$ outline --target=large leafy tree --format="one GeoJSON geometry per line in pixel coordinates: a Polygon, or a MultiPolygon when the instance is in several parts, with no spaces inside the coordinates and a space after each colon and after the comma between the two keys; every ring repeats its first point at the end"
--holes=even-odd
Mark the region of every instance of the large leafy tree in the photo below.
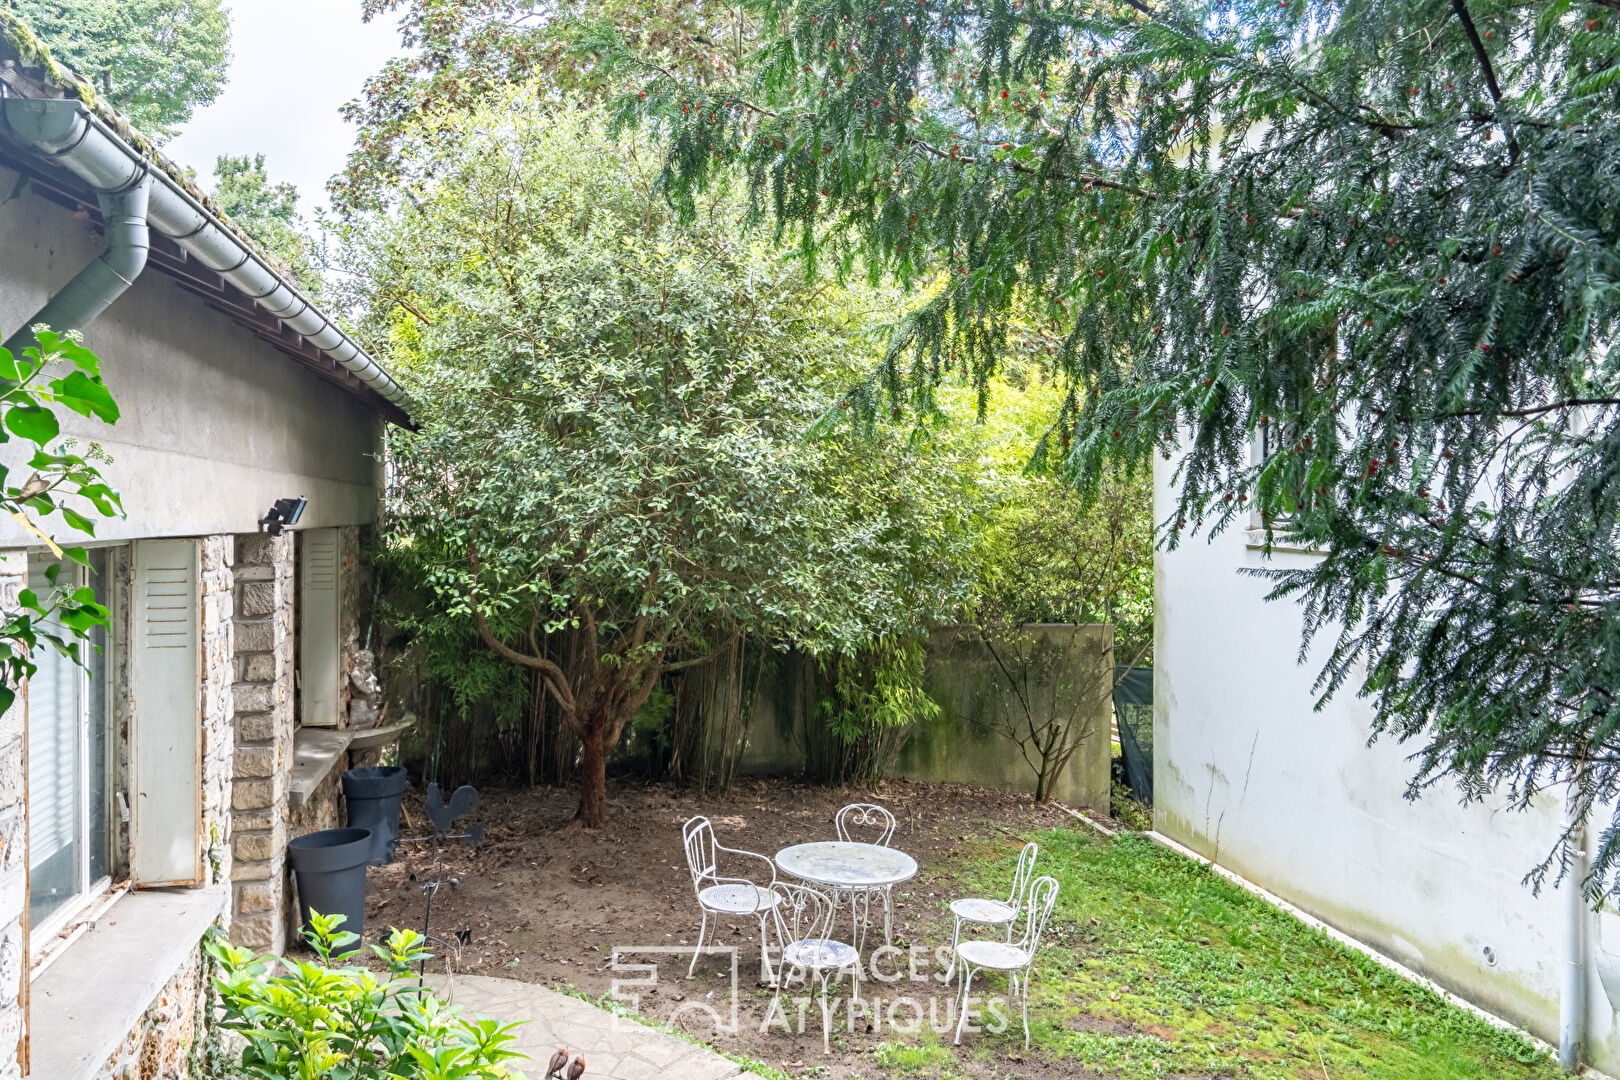
{"type": "Polygon", "coordinates": [[[344,116],[360,130],[345,171],[331,182],[335,204],[348,211],[391,206],[400,181],[413,176],[421,160],[411,153],[419,121],[426,114],[448,110],[468,111],[520,84],[530,86],[536,99],[569,109],[622,88],[627,71],[643,72],[647,65],[702,83],[735,79],[756,44],[754,27],[741,6],[714,0],[362,0],[366,20],[397,12],[405,52],[367,80],[360,96],[345,107],[344,116]]]}
{"type": "MultiPolygon", "coordinates": [[[[754,77],[715,87],[653,73],[622,104],[626,123],[649,119],[669,135],[665,190],[689,218],[707,185],[737,169],[748,179],[759,213],[810,255],[941,286],[851,398],[858,414],[898,405],[928,410],[939,381],[987,382],[1018,313],[1043,310],[1069,327],[1056,361],[1070,391],[1041,447],[1087,484],[1113,459],[1142,467],[1156,454],[1174,455],[1177,505],[1161,536],[1173,546],[1199,530],[1259,524],[1327,552],[1312,568],[1281,574],[1274,594],[1302,600],[1306,631],[1332,641],[1321,692],[1357,691],[1375,706],[1375,731],[1421,743],[1413,794],[1448,776],[1472,799],[1503,790],[1522,806],[1550,784],[1568,792],[1580,819],[1620,796],[1620,489],[1620,379],[1614,350],[1620,297],[1620,13],[1614,0],[1125,0],[762,0],[753,9],[767,39],[754,77]]],[[[1587,886],[1613,889],[1620,863],[1620,827],[1607,828],[1587,886]]]]}
{"type": "Polygon", "coordinates": [[[741,230],[739,200],[716,194],[698,223],[682,227],[652,188],[658,156],[633,142],[613,143],[589,116],[555,120],[517,96],[441,117],[431,178],[413,185],[401,214],[360,237],[354,250],[375,326],[413,389],[422,430],[395,438],[389,501],[390,545],[413,558],[435,591],[443,618],[469,619],[489,650],[535,674],[583,750],[578,823],[593,828],[605,820],[605,765],[626,724],[668,673],[708,662],[740,635],[760,644],[849,652],[877,636],[911,634],[951,609],[963,594],[969,483],[841,442],[806,441],[802,432],[835,398],[862,298],[804,277],[741,230]]]}
{"type": "Polygon", "coordinates": [[[109,103],[131,119],[144,135],[161,140],[173,135],[198,107],[212,103],[226,84],[229,56],[230,16],[219,0],[0,0],[0,9],[16,14],[50,49],[53,57],[92,82],[109,103]]]}

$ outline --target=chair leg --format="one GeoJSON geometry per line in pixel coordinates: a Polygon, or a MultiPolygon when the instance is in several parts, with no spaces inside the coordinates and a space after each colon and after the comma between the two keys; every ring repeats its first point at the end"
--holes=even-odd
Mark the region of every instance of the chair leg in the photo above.
{"type": "Polygon", "coordinates": [[[708,913],[704,908],[702,924],[700,928],[700,933],[696,948],[689,969],[688,978],[693,978],[695,974],[695,967],[696,961],[701,954],[707,929],[708,913]]]}
{"type": "Polygon", "coordinates": [[[955,1044],[960,1045],[960,1037],[964,1026],[971,981],[974,972],[972,966],[964,963],[964,971],[958,1022],[954,1040],[955,1044]]]}
{"type": "Polygon", "coordinates": [[[767,921],[767,916],[763,915],[759,916],[761,935],[761,960],[767,984],[771,984],[777,982],[775,973],[771,966],[769,956],[767,921]]]}
{"type": "Polygon", "coordinates": [[[830,1015],[827,998],[828,982],[828,976],[824,971],[821,975],[821,988],[820,1003],[823,1016],[824,1054],[830,1055],[830,1015]]]}
{"type": "Polygon", "coordinates": [[[1025,1036],[1025,1049],[1028,1050],[1030,1045],[1030,1035],[1027,1012],[1030,969],[1026,971],[1021,986],[1021,995],[1022,1013],[1025,1036]]]}
{"type": "Polygon", "coordinates": [[[1008,972],[1007,1001],[1007,1008],[1009,1023],[1012,1012],[1014,1008],[1014,993],[1018,986],[1018,978],[1016,972],[1008,972]]]}
{"type": "Polygon", "coordinates": [[[958,915],[955,919],[953,931],[953,938],[951,946],[951,959],[946,974],[947,986],[953,977],[957,959],[957,947],[959,943],[960,931],[962,920],[958,915]]]}

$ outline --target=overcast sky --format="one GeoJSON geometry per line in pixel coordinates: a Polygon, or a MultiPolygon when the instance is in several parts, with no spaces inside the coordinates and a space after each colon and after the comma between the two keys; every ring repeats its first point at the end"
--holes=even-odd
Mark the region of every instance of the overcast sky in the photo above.
{"type": "Polygon", "coordinates": [[[295,182],[301,195],[300,208],[308,219],[317,205],[326,206],[325,181],[342,168],[355,133],[338,115],[341,105],[359,94],[364,79],[401,50],[394,20],[362,23],[359,0],[230,0],[232,58],[227,85],[216,103],[198,112],[180,134],[163,148],[168,156],[195,169],[202,187],[210,189],[216,156],[264,153],[271,180],[295,182]]]}

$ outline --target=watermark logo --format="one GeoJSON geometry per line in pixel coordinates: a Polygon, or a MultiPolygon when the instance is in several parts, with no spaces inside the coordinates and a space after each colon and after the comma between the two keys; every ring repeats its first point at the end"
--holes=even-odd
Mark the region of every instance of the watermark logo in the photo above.
{"type": "MultiPolygon", "coordinates": [[[[884,946],[874,949],[855,970],[817,973],[781,963],[779,949],[770,949],[769,963],[777,979],[773,982],[761,966],[758,992],[746,996],[741,988],[742,951],[734,946],[706,946],[696,963],[709,973],[722,966],[726,976],[725,987],[689,1000],[673,995],[678,1001],[666,1022],[696,1033],[735,1034],[747,1027],[763,1032],[774,1028],[792,1034],[815,1034],[825,1030],[852,1035],[916,1035],[926,1026],[939,1035],[954,1034],[960,1021],[963,1032],[998,1034],[1008,1029],[1012,1017],[1005,994],[960,994],[960,979],[951,977],[949,948],[884,946]]],[[[685,975],[697,949],[692,946],[614,946],[611,955],[611,999],[628,1012],[640,1012],[653,994],[691,985],[685,975]]],[[[616,1012],[614,1025],[636,1023],[616,1012]]]]}
{"type": "MultiPolygon", "coordinates": [[[[683,979],[686,971],[671,972],[676,976],[666,984],[661,982],[662,964],[658,962],[625,963],[622,958],[626,953],[640,957],[667,956],[678,962],[671,968],[679,968],[690,963],[696,947],[659,945],[634,947],[614,946],[611,955],[610,969],[616,974],[610,985],[610,997],[630,1011],[640,1011],[643,993],[683,979]],[[619,977],[620,972],[636,977],[619,977]]],[[[667,1021],[672,1026],[683,1026],[692,1018],[699,1020],[699,1027],[710,1026],[716,1034],[736,1034],[739,1030],[740,950],[734,946],[706,946],[700,963],[711,964],[716,956],[724,957],[728,964],[728,982],[723,1001],[712,991],[703,999],[680,1001],[667,1021]]],[[[613,1027],[615,1031],[637,1029],[640,1024],[615,1011],[613,1027]]]]}

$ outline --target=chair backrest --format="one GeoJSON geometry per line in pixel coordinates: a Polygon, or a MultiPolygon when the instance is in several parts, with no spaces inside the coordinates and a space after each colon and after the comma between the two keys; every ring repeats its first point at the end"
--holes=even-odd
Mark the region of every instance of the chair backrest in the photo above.
{"type": "Polygon", "coordinates": [[[846,842],[854,842],[850,832],[851,828],[873,828],[879,830],[879,837],[873,843],[887,847],[896,829],[896,819],[890,811],[880,805],[856,803],[844,806],[838,812],[835,818],[835,826],[839,839],[846,842]]]}
{"type": "Polygon", "coordinates": [[[1029,842],[1022,849],[1017,861],[1012,890],[1007,904],[1016,910],[1022,906],[1025,892],[1031,879],[1039,848],[1035,842],[1029,842]]]}
{"type": "Polygon", "coordinates": [[[1049,875],[1033,879],[1029,886],[1024,910],[1025,920],[1024,935],[1018,946],[1025,951],[1032,962],[1037,951],[1042,933],[1055,904],[1059,887],[1057,880],[1049,875]]]}
{"type": "Polygon", "coordinates": [[[716,878],[716,842],[711,823],[706,817],[698,816],[689,820],[683,828],[683,844],[695,891],[701,891],[703,880],[716,878]]]}
{"type": "Polygon", "coordinates": [[[788,943],[815,939],[830,940],[838,910],[831,897],[820,889],[806,885],[778,882],[774,887],[784,900],[778,908],[778,916],[783,922],[783,940],[788,943]]]}

